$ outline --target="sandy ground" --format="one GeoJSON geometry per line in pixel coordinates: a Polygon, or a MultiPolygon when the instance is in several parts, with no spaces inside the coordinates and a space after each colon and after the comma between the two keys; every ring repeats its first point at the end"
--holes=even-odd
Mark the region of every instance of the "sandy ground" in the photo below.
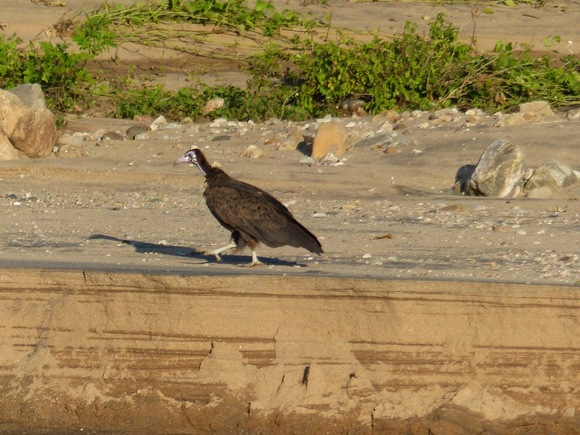
{"type": "MultiPolygon", "coordinates": [[[[263,124],[178,124],[134,141],[99,141],[95,136],[104,130],[124,132],[135,121],[73,119],[61,133],[89,132],[89,139],[65,157],[1,162],[0,280],[2,408],[0,430],[22,433],[84,432],[233,433],[361,432],[424,433],[575,433],[580,430],[578,309],[580,190],[574,186],[549,199],[464,198],[451,190],[457,168],[476,161],[489,143],[505,136],[523,148],[529,168],[554,158],[580,170],[580,121],[559,116],[523,126],[498,128],[492,115],[469,127],[460,120],[427,129],[416,128],[430,116],[425,114],[401,124],[402,152],[394,156],[377,147],[354,147],[340,166],[313,167],[298,164],[304,156],[297,150],[276,147],[303,126],[279,122],[263,124]],[[327,255],[322,259],[293,248],[261,249],[258,253],[268,266],[249,269],[237,266],[250,260],[248,253],[225,256],[221,265],[201,252],[227,243],[228,234],[213,220],[202,199],[203,179],[193,168],[172,166],[172,161],[192,146],[200,147],[232,175],[264,188],[286,203],[295,216],[319,237],[327,255]],[[249,144],[257,145],[266,155],[258,160],[240,157],[249,144]]],[[[547,34],[560,33],[564,52],[579,45],[580,2],[570,1],[564,6],[501,8],[477,21],[477,36],[483,50],[498,38],[538,44],[547,34]]],[[[333,3],[333,24],[396,31],[409,19],[420,22],[442,9],[472,35],[471,6],[432,6],[404,3],[333,3]]],[[[99,2],[69,1],[64,9],[19,1],[0,1],[4,31],[30,37],[43,34],[66,10],[87,7],[99,2]]],[[[351,119],[351,134],[374,127],[372,118],[351,119]]],[[[311,5],[312,13],[328,13],[328,6],[311,5]]]]}

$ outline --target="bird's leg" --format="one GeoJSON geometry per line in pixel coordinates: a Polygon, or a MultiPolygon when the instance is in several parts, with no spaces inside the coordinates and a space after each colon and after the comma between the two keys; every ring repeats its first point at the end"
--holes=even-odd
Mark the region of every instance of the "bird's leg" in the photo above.
{"type": "Polygon", "coordinates": [[[221,262],[221,258],[220,254],[224,251],[237,247],[236,243],[232,241],[227,245],[219,248],[212,251],[208,251],[203,254],[207,255],[211,255],[215,256],[217,262],[221,262]]]}
{"type": "Polygon", "coordinates": [[[250,264],[246,265],[247,267],[260,266],[265,264],[261,262],[260,262],[254,249],[251,250],[252,256],[252,260],[250,264]]]}

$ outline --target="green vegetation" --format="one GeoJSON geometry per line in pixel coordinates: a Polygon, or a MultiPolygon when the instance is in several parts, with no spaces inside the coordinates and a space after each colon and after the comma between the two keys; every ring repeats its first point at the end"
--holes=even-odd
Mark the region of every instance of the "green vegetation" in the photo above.
{"type": "Polygon", "coordinates": [[[53,44],[46,42],[42,42],[36,47],[31,43],[25,47],[20,47],[22,41],[14,37],[7,38],[0,34],[0,88],[10,88],[23,83],[37,83],[41,85],[52,108],[58,111],[68,110],[78,104],[82,104],[90,94],[90,90],[94,84],[94,80],[85,67],[87,61],[93,58],[92,54],[82,51],[78,53],[71,52],[70,48],[66,43],[53,44]]]}
{"type": "MultiPolygon", "coordinates": [[[[110,116],[129,118],[137,114],[163,115],[173,119],[200,117],[204,103],[211,98],[223,97],[227,104],[210,115],[241,120],[262,120],[274,117],[293,120],[301,120],[336,112],[341,101],[348,98],[364,99],[368,113],[377,113],[384,110],[434,109],[453,106],[463,109],[476,107],[491,111],[507,109],[522,102],[543,99],[555,106],[580,102],[580,62],[577,57],[532,56],[532,48],[499,41],[492,53],[479,54],[468,44],[459,41],[459,32],[440,15],[431,23],[428,37],[419,36],[413,23],[408,23],[404,33],[386,40],[377,35],[369,43],[343,33],[330,37],[330,25],[319,24],[294,12],[275,10],[269,2],[258,0],[251,9],[243,0],[202,0],[196,1],[166,0],[162,2],[124,6],[104,6],[80,21],[63,23],[75,29],[70,42],[30,44],[24,47],[18,38],[0,36],[0,88],[9,88],[22,83],[38,83],[42,85],[51,108],[58,112],[83,111],[97,103],[110,107],[110,116]],[[123,77],[101,77],[89,72],[97,57],[105,51],[122,43],[137,41],[147,45],[168,47],[193,54],[198,46],[209,46],[213,54],[243,60],[250,78],[245,89],[229,86],[210,87],[194,81],[190,87],[172,93],[158,85],[148,85],[129,74],[123,77]],[[232,45],[230,52],[219,52],[203,39],[219,32],[228,34],[240,41],[232,45]],[[176,23],[196,26],[187,39],[174,27],[176,23]],[[252,48],[242,44],[253,40],[252,48]],[[207,44],[194,44],[203,40],[207,44]]],[[[546,39],[545,44],[558,39],[554,36],[546,39]]]]}

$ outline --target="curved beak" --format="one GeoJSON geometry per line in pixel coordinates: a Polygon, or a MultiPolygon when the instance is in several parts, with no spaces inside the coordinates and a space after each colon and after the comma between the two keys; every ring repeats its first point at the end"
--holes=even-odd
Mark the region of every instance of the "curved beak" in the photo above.
{"type": "Polygon", "coordinates": [[[187,163],[191,163],[188,156],[186,155],[184,155],[173,162],[173,166],[175,166],[179,164],[187,163]]]}

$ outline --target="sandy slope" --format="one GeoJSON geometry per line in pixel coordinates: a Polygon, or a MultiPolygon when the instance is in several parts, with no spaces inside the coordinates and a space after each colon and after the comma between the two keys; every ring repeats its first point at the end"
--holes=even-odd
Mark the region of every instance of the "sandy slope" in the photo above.
{"type": "MultiPolygon", "coordinates": [[[[450,188],[459,165],[476,162],[484,148],[497,138],[508,137],[523,148],[529,167],[554,158],[580,169],[579,121],[561,117],[517,127],[497,128],[492,117],[468,128],[459,121],[428,129],[415,128],[422,120],[411,121],[399,131],[407,144],[398,155],[385,154],[381,148],[355,146],[341,166],[314,168],[298,164],[300,152],[275,148],[298,127],[284,123],[227,126],[191,125],[149,133],[147,139],[135,141],[85,141],[77,150],[83,157],[1,162],[0,281],[0,374],[2,378],[1,431],[64,432],[78,431],[186,433],[382,432],[441,433],[574,433],[580,430],[578,302],[580,205],[577,186],[549,199],[481,199],[454,195],[450,188]],[[321,239],[328,258],[320,260],[294,248],[259,251],[269,266],[250,270],[235,266],[249,256],[227,256],[220,265],[200,253],[227,241],[228,235],[212,218],[202,201],[203,180],[191,167],[172,168],[171,162],[192,145],[201,146],[232,175],[263,187],[285,202],[296,216],[321,239]],[[239,156],[249,143],[265,151],[263,159],[247,159],[239,156]]],[[[578,1],[565,12],[554,7],[506,9],[480,22],[493,20],[491,39],[515,29],[527,29],[525,43],[556,30],[572,42],[578,41],[578,1]]],[[[433,16],[436,10],[424,5],[365,3],[334,6],[333,19],[371,26],[370,17],[400,25],[410,15],[433,16]]],[[[37,35],[65,9],[3,1],[5,32],[26,28],[37,35]]],[[[82,119],[71,122],[63,133],[104,129],[124,131],[133,121],[82,119]]],[[[370,128],[372,118],[354,119],[353,132],[370,128]]],[[[470,24],[465,5],[446,9],[470,24]]],[[[68,9],[90,4],[70,1],[68,9]]]]}

